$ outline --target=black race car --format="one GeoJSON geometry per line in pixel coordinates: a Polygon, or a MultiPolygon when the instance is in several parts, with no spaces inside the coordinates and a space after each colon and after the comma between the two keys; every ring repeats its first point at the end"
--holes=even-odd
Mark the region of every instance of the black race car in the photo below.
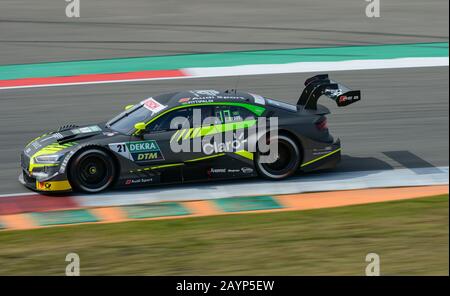
{"type": "Polygon", "coordinates": [[[176,92],[151,97],[135,105],[128,105],[123,112],[105,123],[84,126],[68,125],[34,139],[25,148],[21,155],[21,169],[20,182],[33,190],[50,192],[71,190],[95,193],[111,187],[122,187],[226,178],[237,178],[259,176],[274,180],[286,178],[299,170],[308,171],[334,167],[340,159],[340,141],[329,134],[325,115],[329,113],[328,108],[317,104],[318,99],[323,95],[335,100],[338,106],[344,106],[360,100],[360,91],[351,90],[329,79],[327,75],[317,75],[305,81],[305,87],[296,105],[289,104],[254,94],[234,91],[199,90],[176,92]],[[275,117],[278,121],[277,125],[271,124],[275,117]],[[271,150],[266,147],[276,147],[271,150]]]}

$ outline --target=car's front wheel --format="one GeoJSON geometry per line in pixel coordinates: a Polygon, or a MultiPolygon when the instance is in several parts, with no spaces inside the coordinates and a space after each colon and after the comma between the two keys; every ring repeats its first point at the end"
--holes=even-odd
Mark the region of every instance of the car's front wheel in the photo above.
{"type": "Polygon", "coordinates": [[[294,140],[287,136],[279,135],[278,136],[269,140],[271,142],[277,145],[277,151],[271,151],[263,153],[258,151],[256,154],[255,163],[257,170],[262,177],[269,179],[278,180],[283,179],[295,173],[300,165],[301,157],[301,153],[300,149],[294,140]]]}
{"type": "Polygon", "coordinates": [[[69,179],[72,186],[75,191],[79,191],[91,193],[96,193],[104,190],[111,186],[114,181],[115,171],[114,163],[109,155],[104,151],[97,149],[89,149],[82,152],[75,156],[70,166],[69,173],[69,179]]]}

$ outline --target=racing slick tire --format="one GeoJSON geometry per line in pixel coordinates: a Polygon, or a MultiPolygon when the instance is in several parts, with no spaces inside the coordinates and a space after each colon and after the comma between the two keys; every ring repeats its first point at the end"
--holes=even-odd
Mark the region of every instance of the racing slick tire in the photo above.
{"type": "Polygon", "coordinates": [[[92,193],[96,193],[107,189],[114,182],[116,170],[114,163],[110,156],[104,151],[97,149],[88,149],[74,156],[74,158],[70,165],[69,172],[69,181],[73,189],[77,191],[92,193]]]}
{"type": "Polygon", "coordinates": [[[278,142],[278,152],[273,162],[267,163],[262,160],[262,156],[268,156],[270,152],[262,153],[258,151],[256,152],[255,165],[259,175],[267,179],[278,180],[286,178],[294,174],[298,170],[301,160],[301,151],[295,141],[289,137],[284,135],[279,135],[275,138],[271,138],[270,141],[274,141],[278,142]]]}

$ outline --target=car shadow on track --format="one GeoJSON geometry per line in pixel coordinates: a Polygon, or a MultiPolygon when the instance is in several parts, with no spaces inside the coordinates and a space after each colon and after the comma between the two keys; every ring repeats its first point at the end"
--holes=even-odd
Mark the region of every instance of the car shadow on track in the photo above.
{"type": "MultiPolygon", "coordinates": [[[[320,182],[325,179],[329,181],[334,180],[338,181],[353,178],[351,174],[342,174],[340,173],[357,172],[357,177],[363,177],[381,170],[390,170],[395,169],[385,161],[372,157],[354,157],[347,155],[343,155],[342,160],[336,168],[316,171],[308,173],[299,173],[281,182],[294,183],[305,181],[312,182],[320,182]]],[[[168,190],[183,190],[187,191],[195,189],[197,191],[206,192],[209,190],[217,190],[217,186],[233,186],[246,185],[252,185],[257,186],[262,183],[273,182],[274,186],[280,181],[272,181],[254,177],[252,178],[202,181],[186,183],[155,185],[145,187],[125,188],[121,188],[97,194],[90,195],[92,196],[105,195],[115,195],[147,193],[156,193],[168,190]]],[[[75,196],[80,194],[69,193],[65,194],[40,194],[43,195],[58,197],[65,196],[75,196]]]]}
{"type": "MultiPolygon", "coordinates": [[[[358,172],[358,177],[363,177],[381,170],[393,170],[394,168],[384,161],[373,157],[354,157],[343,154],[341,163],[336,168],[317,171],[306,173],[299,173],[281,182],[301,182],[302,180],[315,181],[320,182],[325,177],[337,180],[341,180],[351,178],[351,176],[344,176],[339,173],[346,172],[358,172]]],[[[179,189],[187,190],[194,189],[198,191],[204,191],[217,189],[218,186],[230,186],[249,185],[253,184],[256,186],[262,183],[273,182],[275,186],[280,181],[271,181],[256,177],[252,178],[202,181],[186,183],[163,185],[156,185],[147,187],[135,188],[126,188],[113,190],[118,194],[122,194],[128,192],[131,194],[141,191],[156,192],[163,190],[170,189],[174,190],[179,189]]]]}

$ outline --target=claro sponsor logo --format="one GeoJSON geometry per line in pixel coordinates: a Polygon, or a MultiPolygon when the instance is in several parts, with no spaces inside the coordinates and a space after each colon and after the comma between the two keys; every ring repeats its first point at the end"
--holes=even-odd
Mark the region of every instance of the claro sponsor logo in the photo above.
{"type": "MultiPolygon", "coordinates": [[[[192,118],[177,116],[171,120],[170,127],[172,130],[176,130],[171,137],[170,144],[170,148],[173,153],[186,152],[201,152],[207,155],[211,155],[215,153],[223,153],[244,151],[252,153],[257,152],[261,153],[259,159],[260,163],[272,163],[278,153],[278,146],[277,141],[267,141],[267,138],[276,139],[278,135],[278,117],[260,117],[256,118],[249,110],[243,109],[223,109],[216,110],[216,116],[202,118],[200,109],[193,108],[192,118]]],[[[191,102],[196,100],[191,99],[191,102]]]]}
{"type": "Polygon", "coordinates": [[[228,141],[221,143],[208,143],[203,145],[203,150],[205,154],[209,155],[215,153],[229,152],[234,151],[238,151],[244,149],[247,139],[239,140],[241,139],[237,139],[229,141],[228,141]]]}

